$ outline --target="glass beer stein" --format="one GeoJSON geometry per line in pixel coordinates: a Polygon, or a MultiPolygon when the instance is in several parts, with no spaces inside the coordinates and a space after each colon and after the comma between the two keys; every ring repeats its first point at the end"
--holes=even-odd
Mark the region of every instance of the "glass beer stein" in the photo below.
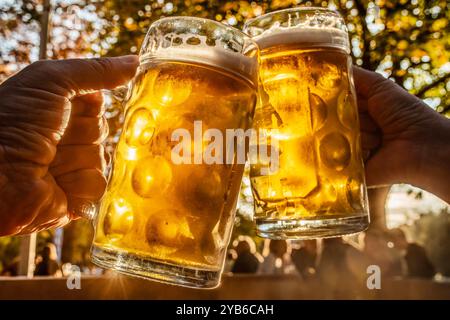
{"type": "Polygon", "coordinates": [[[245,129],[250,128],[257,97],[257,67],[259,51],[257,45],[245,34],[231,27],[211,20],[188,17],[162,18],[151,25],[140,51],[140,64],[137,74],[130,84],[125,103],[125,122],[114,156],[114,162],[106,193],[101,202],[95,222],[96,230],[92,250],[93,262],[100,266],[136,276],[189,287],[212,288],[219,284],[226,250],[230,237],[244,164],[204,161],[202,153],[209,140],[201,133],[210,128],[223,133],[228,129],[245,129]],[[190,155],[187,150],[201,148],[190,155]]]}
{"type": "Polygon", "coordinates": [[[261,60],[259,69],[260,85],[260,102],[256,109],[253,123],[255,128],[266,135],[267,142],[278,155],[276,170],[264,170],[273,164],[258,158],[251,162],[250,177],[255,203],[255,218],[258,235],[275,239],[301,239],[336,236],[362,231],[369,225],[369,217],[363,163],[361,153],[358,113],[354,88],[348,34],[342,17],[336,12],[319,8],[294,8],[270,13],[246,22],[244,29],[257,43],[260,49],[261,60]]]}

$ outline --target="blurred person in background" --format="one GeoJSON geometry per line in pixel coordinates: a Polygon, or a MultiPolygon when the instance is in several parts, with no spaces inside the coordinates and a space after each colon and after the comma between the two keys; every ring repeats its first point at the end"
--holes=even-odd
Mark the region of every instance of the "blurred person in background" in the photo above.
{"type": "Polygon", "coordinates": [[[20,257],[15,257],[11,262],[4,267],[0,275],[1,276],[7,276],[5,277],[14,276],[18,276],[19,270],[20,257]]]}
{"type": "Polygon", "coordinates": [[[340,237],[333,238],[327,238],[322,240],[322,251],[320,259],[317,268],[319,275],[328,274],[346,275],[350,273],[350,270],[347,261],[347,257],[348,251],[355,250],[351,245],[347,243],[340,237]]]}
{"type": "Polygon", "coordinates": [[[260,256],[256,251],[256,247],[253,239],[247,236],[239,236],[234,242],[235,250],[237,254],[237,257],[231,270],[234,273],[256,273],[262,260],[260,256]]]}
{"type": "Polygon", "coordinates": [[[433,279],[436,273],[435,269],[433,265],[429,259],[425,250],[422,246],[412,243],[408,245],[405,257],[406,262],[407,266],[407,276],[412,278],[416,278],[433,279]]]}
{"type": "Polygon", "coordinates": [[[57,261],[57,255],[56,246],[52,243],[48,243],[44,248],[41,256],[41,260],[36,265],[34,276],[62,276],[62,272],[60,264],[57,261]]]}
{"type": "Polygon", "coordinates": [[[419,278],[432,279],[436,272],[434,267],[427,255],[425,248],[416,243],[408,243],[406,236],[402,229],[396,228],[389,231],[390,238],[393,243],[395,248],[399,251],[402,256],[404,260],[403,274],[408,277],[415,278],[419,278]]]}
{"type": "Polygon", "coordinates": [[[365,267],[372,265],[378,265],[382,272],[382,277],[399,277],[403,275],[403,257],[401,251],[397,248],[388,246],[391,239],[388,231],[374,228],[365,231],[364,242],[364,247],[363,251],[365,259],[365,267]]]}
{"type": "Polygon", "coordinates": [[[416,244],[408,244],[404,233],[400,228],[389,230],[375,228],[371,228],[364,233],[364,243],[362,252],[350,252],[347,256],[348,264],[353,274],[362,281],[365,277],[365,274],[368,266],[375,265],[379,267],[381,272],[381,276],[386,278],[401,277],[414,277],[431,278],[435,275],[433,266],[427,257],[424,249],[416,244]]]}
{"type": "Polygon", "coordinates": [[[355,256],[360,257],[361,253],[358,249],[351,245],[346,243],[344,239],[340,237],[330,238],[322,239],[322,250],[317,268],[317,276],[320,282],[329,289],[329,298],[340,298],[348,296],[358,287],[360,286],[362,280],[361,276],[363,275],[365,280],[367,276],[366,272],[360,272],[359,267],[356,271],[352,266],[353,262],[355,256]]]}
{"type": "Polygon", "coordinates": [[[274,240],[266,239],[264,244],[264,248],[263,252],[264,260],[260,266],[258,270],[258,274],[296,274],[295,266],[292,262],[291,257],[291,247],[289,242],[285,240],[274,240]]]}
{"type": "Polygon", "coordinates": [[[293,248],[291,254],[292,260],[297,270],[302,276],[304,279],[309,278],[315,275],[319,256],[318,251],[318,247],[316,238],[311,240],[303,240],[299,248],[293,248]]]}

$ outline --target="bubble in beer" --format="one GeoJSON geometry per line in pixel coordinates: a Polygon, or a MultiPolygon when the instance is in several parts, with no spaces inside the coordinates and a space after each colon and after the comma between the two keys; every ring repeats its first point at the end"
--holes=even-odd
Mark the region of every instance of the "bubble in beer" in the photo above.
{"type": "Polygon", "coordinates": [[[322,100],[322,98],[315,94],[311,93],[310,92],[309,99],[311,108],[312,124],[313,129],[316,130],[322,127],[323,123],[324,123],[327,116],[327,107],[326,103],[322,100]]]}
{"type": "Polygon", "coordinates": [[[146,198],[158,195],[166,191],[172,179],[172,171],[170,165],[166,159],[160,156],[148,157],[141,160],[137,163],[132,175],[132,185],[135,192],[139,195],[146,198]]]}
{"type": "Polygon", "coordinates": [[[197,45],[201,44],[201,40],[197,37],[195,36],[193,36],[189,38],[186,41],[187,44],[193,45],[197,45]]]}
{"type": "Polygon", "coordinates": [[[181,104],[186,101],[189,97],[191,93],[193,80],[185,77],[181,73],[185,72],[181,65],[179,70],[174,70],[171,72],[165,72],[161,71],[156,78],[155,83],[153,87],[153,97],[157,103],[163,106],[168,107],[173,107],[181,104]],[[177,72],[181,74],[173,74],[177,72]]]}
{"type": "Polygon", "coordinates": [[[163,245],[170,247],[179,247],[185,240],[194,238],[190,230],[186,219],[179,210],[168,208],[156,212],[149,217],[146,226],[146,238],[149,244],[163,245]]]}
{"type": "Polygon", "coordinates": [[[132,147],[136,147],[144,145],[148,143],[152,137],[154,132],[154,121],[150,111],[144,108],[139,108],[133,112],[129,119],[125,129],[125,138],[127,145],[132,147]]]}
{"type": "Polygon", "coordinates": [[[356,128],[357,113],[356,107],[354,104],[354,100],[352,95],[346,92],[345,91],[338,100],[337,112],[340,122],[346,127],[351,130],[356,128]]]}
{"type": "Polygon", "coordinates": [[[103,230],[105,235],[111,240],[119,240],[126,234],[130,231],[133,224],[133,214],[131,205],[122,198],[118,198],[112,200],[107,209],[103,224],[103,230]]]}
{"type": "Polygon", "coordinates": [[[327,167],[335,170],[340,171],[347,167],[350,161],[351,157],[351,151],[349,142],[345,136],[337,132],[333,132],[328,134],[321,139],[319,149],[321,158],[323,162],[327,167]]]}

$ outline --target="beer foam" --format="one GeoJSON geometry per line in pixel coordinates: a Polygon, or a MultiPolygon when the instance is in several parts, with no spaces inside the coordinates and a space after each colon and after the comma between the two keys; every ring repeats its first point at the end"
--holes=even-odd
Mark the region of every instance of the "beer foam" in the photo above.
{"type": "Polygon", "coordinates": [[[173,40],[165,46],[160,45],[148,53],[142,54],[141,61],[144,62],[148,59],[157,60],[169,60],[204,64],[229,71],[242,77],[243,76],[256,85],[257,81],[258,63],[256,45],[251,56],[246,56],[242,53],[237,52],[225,47],[223,41],[217,40],[215,45],[208,45],[206,36],[192,35],[185,35],[171,34],[172,39],[180,39],[178,43],[174,44],[173,40]],[[189,39],[196,39],[196,44],[189,44],[189,39]]]}
{"type": "Polygon", "coordinates": [[[350,51],[349,46],[349,42],[347,34],[345,31],[334,28],[318,27],[305,27],[303,26],[287,27],[276,26],[269,29],[258,35],[253,38],[261,49],[282,45],[295,45],[309,47],[337,47],[343,49],[349,53],[350,51]]]}

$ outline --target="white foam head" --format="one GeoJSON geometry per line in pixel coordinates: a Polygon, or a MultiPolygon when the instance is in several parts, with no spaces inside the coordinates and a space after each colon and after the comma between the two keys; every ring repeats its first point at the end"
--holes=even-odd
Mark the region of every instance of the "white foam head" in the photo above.
{"type": "Polygon", "coordinates": [[[282,45],[297,45],[300,47],[335,47],[343,49],[349,52],[349,43],[347,34],[343,31],[336,29],[316,28],[312,27],[300,28],[281,28],[271,29],[253,38],[258,44],[261,49],[282,45]]]}
{"type": "Polygon", "coordinates": [[[215,21],[205,19],[189,17],[174,17],[172,18],[164,18],[154,23],[150,28],[141,49],[141,56],[140,58],[143,63],[149,59],[156,60],[169,60],[205,64],[232,72],[251,81],[255,87],[257,82],[258,62],[258,47],[252,39],[238,30],[215,21]]]}
{"type": "Polygon", "coordinates": [[[293,45],[313,47],[321,46],[338,47],[350,53],[349,41],[346,27],[344,21],[340,15],[336,12],[321,8],[305,7],[283,10],[274,12],[263,15],[247,22],[244,27],[244,31],[251,35],[258,44],[261,49],[282,45],[293,45]]]}

